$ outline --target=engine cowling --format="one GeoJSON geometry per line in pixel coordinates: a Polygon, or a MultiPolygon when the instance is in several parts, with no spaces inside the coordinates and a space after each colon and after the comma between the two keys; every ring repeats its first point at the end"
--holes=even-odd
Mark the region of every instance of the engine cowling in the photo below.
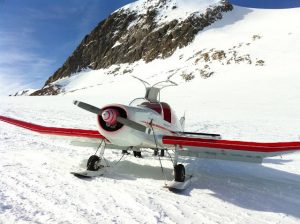
{"type": "Polygon", "coordinates": [[[98,123],[101,133],[101,129],[108,132],[112,132],[120,130],[124,125],[120,123],[117,122],[117,117],[120,116],[124,118],[127,118],[127,113],[124,108],[122,108],[118,106],[108,106],[104,108],[103,107],[103,111],[101,115],[98,115],[98,123]]]}
{"type": "Polygon", "coordinates": [[[103,107],[103,114],[99,115],[97,120],[99,133],[107,139],[114,145],[127,147],[134,146],[141,146],[144,142],[148,142],[146,141],[147,133],[139,131],[115,121],[115,115],[120,114],[117,116],[129,119],[135,121],[147,121],[149,116],[148,111],[142,108],[132,107],[119,104],[114,104],[103,107]]]}

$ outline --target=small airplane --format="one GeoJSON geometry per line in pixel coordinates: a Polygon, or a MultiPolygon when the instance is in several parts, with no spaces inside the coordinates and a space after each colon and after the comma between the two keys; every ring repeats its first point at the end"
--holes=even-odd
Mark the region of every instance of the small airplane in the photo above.
{"type": "Polygon", "coordinates": [[[70,143],[80,146],[93,146],[98,145],[97,152],[88,159],[86,170],[82,172],[73,172],[74,175],[81,177],[91,177],[101,175],[109,166],[104,157],[104,152],[106,148],[119,149],[124,151],[131,150],[139,154],[142,149],[149,148],[155,150],[166,150],[173,164],[174,170],[174,180],[167,186],[171,189],[185,189],[188,185],[190,181],[190,176],[186,175],[184,165],[178,163],[179,156],[227,160],[261,163],[265,157],[269,157],[276,156],[300,150],[300,142],[282,142],[264,143],[226,140],[222,140],[220,134],[184,132],[185,115],[179,120],[174,112],[168,104],[160,101],[160,93],[163,88],[178,85],[170,80],[159,82],[151,86],[149,83],[141,79],[134,77],[143,83],[146,89],[145,97],[137,98],[132,101],[129,105],[115,104],[107,105],[101,108],[79,101],[74,101],[75,105],[89,112],[96,114],[98,130],[88,130],[67,128],[49,127],[34,124],[3,116],[0,116],[0,120],[23,128],[43,134],[73,137],[77,140],[70,143]],[[173,150],[173,154],[168,152],[173,150]]]}

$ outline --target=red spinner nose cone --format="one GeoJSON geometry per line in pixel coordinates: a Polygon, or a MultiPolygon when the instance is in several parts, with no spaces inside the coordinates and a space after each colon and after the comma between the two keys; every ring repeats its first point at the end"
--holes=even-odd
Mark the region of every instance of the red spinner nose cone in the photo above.
{"type": "Polygon", "coordinates": [[[112,126],[116,124],[117,122],[117,116],[119,116],[119,112],[117,110],[113,109],[108,109],[104,110],[102,114],[102,118],[106,123],[107,125],[112,126]]]}

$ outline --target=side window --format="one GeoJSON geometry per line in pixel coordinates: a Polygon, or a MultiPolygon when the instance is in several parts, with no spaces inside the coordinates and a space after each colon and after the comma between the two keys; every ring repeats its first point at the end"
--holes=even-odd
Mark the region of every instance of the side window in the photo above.
{"type": "Polygon", "coordinates": [[[163,103],[162,101],[161,105],[163,109],[164,120],[170,123],[172,122],[172,114],[170,106],[166,103],[163,103]]]}

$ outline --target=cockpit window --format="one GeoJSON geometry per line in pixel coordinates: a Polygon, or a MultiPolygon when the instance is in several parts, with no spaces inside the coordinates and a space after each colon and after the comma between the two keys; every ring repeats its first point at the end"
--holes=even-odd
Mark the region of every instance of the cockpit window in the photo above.
{"type": "Polygon", "coordinates": [[[150,102],[144,98],[137,98],[133,100],[132,100],[129,105],[130,106],[135,106],[133,107],[139,106],[146,102],[150,102]]]}
{"type": "Polygon", "coordinates": [[[161,115],[163,115],[163,110],[161,105],[162,104],[158,103],[144,102],[140,105],[143,106],[155,111],[161,115]]]}
{"type": "Polygon", "coordinates": [[[166,103],[162,102],[151,102],[148,100],[144,98],[135,98],[129,105],[129,106],[140,107],[145,107],[150,109],[156,112],[162,116],[165,121],[172,122],[172,114],[170,106],[166,103]]]}

